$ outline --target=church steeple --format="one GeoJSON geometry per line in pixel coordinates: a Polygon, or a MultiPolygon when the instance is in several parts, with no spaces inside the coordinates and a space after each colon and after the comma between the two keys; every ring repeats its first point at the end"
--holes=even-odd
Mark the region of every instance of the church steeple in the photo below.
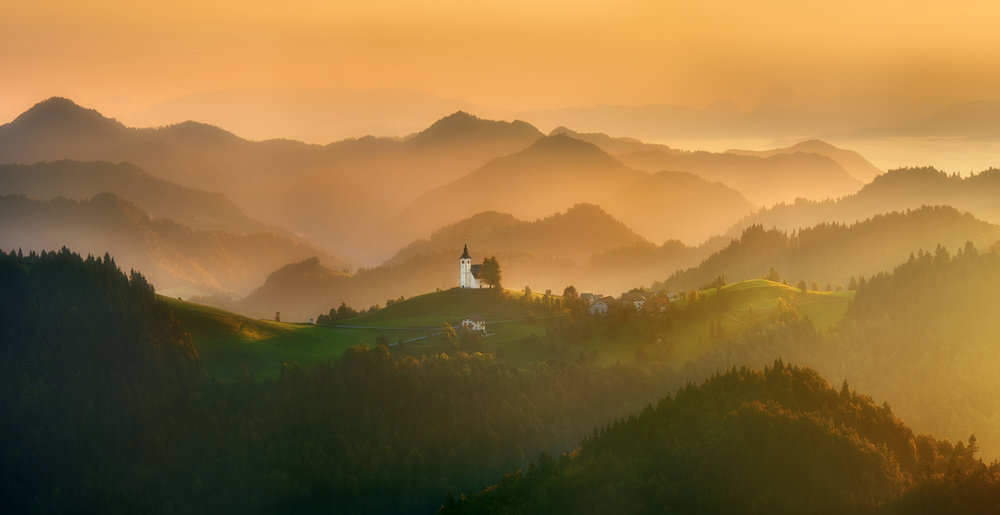
{"type": "Polygon", "coordinates": [[[468,252],[467,245],[467,243],[464,247],[464,251],[460,259],[471,259],[471,257],[468,252]]]}

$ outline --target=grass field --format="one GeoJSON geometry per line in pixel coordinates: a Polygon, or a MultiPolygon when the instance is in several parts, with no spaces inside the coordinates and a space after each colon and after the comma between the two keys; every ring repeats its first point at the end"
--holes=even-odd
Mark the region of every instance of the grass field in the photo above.
{"type": "MultiPolygon", "coordinates": [[[[853,292],[803,292],[797,288],[761,279],[733,283],[723,288],[727,297],[726,308],[720,312],[712,309],[696,310],[689,316],[682,317],[674,327],[662,335],[653,335],[647,322],[640,320],[611,333],[597,334],[579,344],[579,348],[587,355],[595,354],[596,362],[602,364],[636,362],[639,353],[653,354],[658,347],[669,349],[667,363],[679,365],[721,345],[725,345],[726,338],[710,338],[710,325],[719,321],[728,337],[747,332],[754,320],[764,326],[771,324],[771,313],[780,298],[795,307],[800,317],[807,316],[819,331],[825,331],[843,317],[853,296],[853,292]],[[657,337],[661,343],[654,342],[657,337]]],[[[717,294],[715,288],[703,291],[705,305],[711,305],[717,294]]],[[[686,311],[688,300],[682,299],[674,305],[680,311],[686,311]]]]}
{"type": "MultiPolygon", "coordinates": [[[[393,357],[433,355],[446,351],[444,341],[438,334],[441,323],[458,325],[465,316],[478,313],[486,318],[488,335],[484,340],[485,351],[495,353],[501,348],[504,361],[519,367],[526,367],[551,359],[576,359],[581,353],[593,364],[632,363],[655,343],[647,322],[640,320],[612,332],[601,332],[565,348],[555,349],[547,342],[548,327],[561,315],[532,317],[518,300],[524,294],[510,291],[505,301],[487,290],[460,290],[456,288],[414,297],[364,316],[337,322],[334,326],[283,323],[252,319],[222,310],[164,297],[191,336],[206,370],[221,380],[234,380],[245,365],[255,377],[276,376],[282,363],[328,361],[338,357],[350,346],[362,343],[373,345],[381,334],[388,339],[393,357]]],[[[766,325],[779,298],[795,307],[800,316],[808,316],[819,331],[824,331],[843,317],[854,292],[803,292],[789,286],[764,280],[750,280],[726,286],[727,306],[725,310],[696,310],[689,316],[683,317],[659,339],[669,350],[669,362],[678,365],[724,343],[725,339],[709,339],[709,324],[719,322],[729,337],[747,331],[752,319],[766,325]]],[[[704,291],[706,306],[714,300],[716,290],[704,291]]],[[[676,309],[686,310],[687,299],[676,302],[676,309]]]]}
{"type": "Polygon", "coordinates": [[[277,375],[282,363],[298,362],[303,363],[324,359],[329,360],[342,354],[347,347],[358,343],[358,335],[348,331],[335,331],[328,328],[307,324],[295,324],[253,319],[219,309],[170,298],[164,298],[186,330],[190,333],[203,365],[211,375],[224,380],[232,380],[238,377],[241,367],[246,365],[255,377],[277,375]]]}
{"type": "MultiPolygon", "coordinates": [[[[478,313],[490,320],[489,332],[494,333],[486,339],[486,348],[492,352],[500,346],[510,348],[511,358],[521,365],[544,360],[543,353],[522,341],[532,333],[544,338],[545,329],[543,320],[527,319],[515,303],[503,302],[487,290],[463,290],[454,289],[415,297],[365,316],[341,321],[332,326],[278,322],[254,319],[215,308],[162,296],[187,331],[191,333],[203,365],[210,374],[222,380],[235,380],[245,365],[255,377],[276,376],[282,363],[328,361],[338,357],[350,346],[362,343],[373,346],[380,335],[387,337],[395,358],[441,353],[444,347],[440,337],[428,337],[440,331],[440,325],[446,322],[457,326],[465,316],[478,313]],[[494,323],[501,320],[513,320],[508,322],[494,323]]],[[[521,292],[508,292],[509,299],[520,299],[521,292]]]]}

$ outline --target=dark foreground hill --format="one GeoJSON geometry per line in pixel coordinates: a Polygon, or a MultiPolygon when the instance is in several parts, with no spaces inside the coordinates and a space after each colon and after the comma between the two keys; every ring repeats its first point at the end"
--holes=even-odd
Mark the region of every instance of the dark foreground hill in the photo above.
{"type": "MultiPolygon", "coordinates": [[[[529,473],[504,480],[523,493],[509,513],[534,508],[658,512],[675,499],[678,507],[729,507],[747,513],[849,513],[903,496],[898,506],[951,512],[983,513],[997,502],[997,468],[986,469],[975,459],[976,442],[956,444],[913,433],[882,406],[852,392],[836,392],[813,372],[778,365],[764,372],[732,371],[699,386],[688,386],[633,418],[622,419],[680,386],[676,373],[619,365],[606,368],[583,365],[582,360],[547,362],[523,371],[483,354],[394,360],[386,347],[351,347],[336,361],[304,367],[291,363],[281,367],[276,380],[256,380],[245,369],[234,383],[215,382],[202,371],[185,332],[138,272],[125,277],[110,258],[85,260],[65,250],[41,255],[0,254],[0,424],[5,438],[0,450],[0,511],[7,513],[219,513],[430,513],[452,492],[470,492],[518,467],[529,473]],[[556,462],[545,457],[572,451],[583,438],[582,450],[556,462]],[[545,453],[533,468],[527,460],[545,453]]],[[[997,258],[966,252],[950,264],[991,265],[997,258]]],[[[957,276],[944,254],[918,266],[957,276]]],[[[814,343],[791,332],[779,337],[788,352],[814,343]]],[[[905,307],[915,292],[889,286],[903,296],[894,303],[905,307]]],[[[934,296],[910,307],[934,306],[934,296]]],[[[881,346],[865,343],[868,352],[882,353],[881,346]]],[[[874,312],[876,330],[884,316],[874,312]]]]}
{"type": "Polygon", "coordinates": [[[904,503],[900,500],[915,484],[934,483],[932,470],[947,469],[953,475],[979,475],[993,482],[991,495],[967,500],[975,509],[995,508],[997,480],[975,456],[974,442],[955,446],[926,435],[916,435],[885,406],[844,387],[838,392],[813,370],[788,367],[779,361],[762,371],[739,369],[715,376],[701,385],[690,384],[639,414],[595,430],[575,451],[555,459],[543,454],[527,471],[509,474],[487,490],[459,501],[450,496],[439,513],[702,513],[822,513],[837,514],[870,513],[904,503]]]}
{"type": "Polygon", "coordinates": [[[65,250],[37,255],[0,254],[0,420],[5,442],[0,448],[0,513],[222,513],[430,513],[450,491],[469,491],[542,452],[563,453],[594,426],[636,410],[667,392],[670,377],[626,367],[598,368],[565,361],[523,371],[488,356],[460,354],[394,361],[386,348],[351,347],[338,361],[305,367],[289,362],[274,380],[256,381],[245,369],[234,384],[210,380],[199,366],[189,337],[139,273],[125,277],[110,258],[85,260],[65,250]]]}

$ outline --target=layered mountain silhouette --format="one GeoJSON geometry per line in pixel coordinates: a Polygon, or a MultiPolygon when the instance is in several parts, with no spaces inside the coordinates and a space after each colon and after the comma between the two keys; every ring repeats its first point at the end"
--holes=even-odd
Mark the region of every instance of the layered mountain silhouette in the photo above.
{"type": "Polygon", "coordinates": [[[598,206],[591,204],[577,204],[564,213],[559,213],[531,222],[521,221],[510,215],[493,211],[480,213],[460,222],[442,228],[434,232],[429,238],[416,241],[403,248],[387,264],[396,264],[416,255],[432,253],[444,248],[452,249],[460,248],[465,244],[482,252],[496,252],[504,250],[585,261],[595,254],[646,241],[643,237],[609,215],[598,206]]]}
{"type": "Polygon", "coordinates": [[[221,292],[243,294],[261,283],[268,273],[285,264],[318,255],[333,266],[343,266],[343,263],[311,246],[290,238],[266,232],[238,234],[214,230],[198,230],[169,219],[152,218],[138,206],[111,193],[100,193],[89,199],[78,201],[60,197],[49,200],[34,200],[21,195],[0,196],[0,214],[5,222],[0,227],[0,246],[7,250],[57,250],[65,245],[85,254],[97,255],[112,254],[121,268],[139,270],[161,291],[171,295],[196,293],[205,294],[221,292]]]}
{"type": "Polygon", "coordinates": [[[829,157],[813,153],[796,152],[792,154],[780,153],[765,157],[704,152],[677,152],[661,150],[647,150],[634,152],[618,156],[626,165],[650,172],[665,170],[688,172],[710,181],[718,181],[743,193],[749,201],[762,206],[768,206],[781,202],[789,202],[799,198],[820,200],[828,198],[835,198],[853,193],[862,187],[863,183],[853,177],[839,164],[829,157]]]}
{"type": "Polygon", "coordinates": [[[667,280],[652,286],[683,290],[700,288],[723,274],[730,281],[764,277],[773,266],[788,283],[794,285],[804,279],[809,286],[815,280],[823,288],[827,285],[848,287],[851,277],[858,278],[888,271],[918,251],[933,252],[939,245],[954,251],[963,248],[967,241],[978,247],[988,246],[1000,239],[1000,225],[985,222],[948,206],[926,206],[919,209],[883,214],[852,224],[823,223],[789,233],[755,224],[743,230],[739,238],[706,259],[696,267],[674,273],[667,280]]]}
{"type": "Polygon", "coordinates": [[[741,150],[735,149],[726,151],[726,153],[738,155],[752,156],[767,158],[777,155],[803,153],[814,154],[831,158],[853,177],[863,183],[869,183],[882,172],[859,153],[852,151],[838,148],[826,142],[814,139],[801,142],[789,147],[762,151],[741,150]]]}
{"type": "Polygon", "coordinates": [[[232,233],[273,232],[287,236],[282,230],[248,217],[230,200],[220,193],[201,191],[157,178],[128,163],[66,161],[42,162],[31,165],[0,165],[0,194],[21,194],[34,199],[48,200],[58,197],[83,200],[103,192],[109,192],[138,205],[153,218],[171,219],[195,229],[206,230],[224,230],[232,233]]]}
{"type": "Polygon", "coordinates": [[[879,176],[855,194],[833,201],[814,202],[801,199],[789,204],[780,204],[761,210],[737,223],[728,233],[735,238],[742,229],[752,224],[760,224],[768,228],[772,227],[787,231],[826,222],[839,223],[853,223],[885,212],[917,209],[925,205],[946,205],[970,213],[977,218],[994,223],[1000,223],[1000,205],[995,200],[1000,197],[1000,170],[992,169],[964,178],[956,174],[950,175],[930,167],[896,169],[879,176]]]}
{"type": "Polygon", "coordinates": [[[403,140],[370,137],[321,146],[286,140],[247,141],[214,126],[189,122],[153,129],[132,129],[65,99],[52,98],[33,107],[12,122],[0,127],[0,163],[26,164],[63,159],[129,161],[157,177],[202,190],[223,192],[250,216],[286,228],[322,246],[347,253],[367,254],[371,232],[421,193],[459,177],[497,157],[528,147],[543,134],[523,122],[493,122],[460,112],[441,120],[423,132],[403,140]]]}
{"type": "Polygon", "coordinates": [[[655,176],[630,168],[594,145],[560,133],[540,140],[524,151],[495,160],[457,180],[428,192],[413,202],[392,222],[391,227],[410,233],[426,233],[458,217],[469,216],[484,209],[509,212],[519,218],[538,218],[556,211],[562,211],[580,202],[599,204],[609,213],[648,238],[663,241],[683,231],[683,238],[697,241],[708,237],[729,221],[753,208],[738,192],[687,174],[659,174],[655,176]],[[695,218],[678,215],[696,209],[702,215],[695,218]]]}

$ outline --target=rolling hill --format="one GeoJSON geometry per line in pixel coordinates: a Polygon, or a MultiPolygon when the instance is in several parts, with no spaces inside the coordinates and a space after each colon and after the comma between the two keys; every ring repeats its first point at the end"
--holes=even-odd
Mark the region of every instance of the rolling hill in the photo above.
{"type": "MultiPolygon", "coordinates": [[[[220,303],[220,307],[230,308],[249,316],[261,318],[273,317],[274,311],[281,311],[287,320],[301,322],[311,319],[345,302],[356,309],[385,305],[387,301],[455,287],[458,282],[457,261],[462,252],[461,248],[449,248],[429,253],[419,254],[398,263],[358,269],[353,275],[340,274],[311,259],[285,266],[271,273],[262,285],[234,304],[220,303]]],[[[577,265],[570,260],[509,251],[495,253],[503,271],[505,284],[510,289],[521,289],[526,284],[541,291],[545,289],[562,290],[574,276],[577,265]]],[[[473,252],[478,260],[488,256],[473,252]]],[[[203,299],[211,304],[214,299],[203,299]]]]}

